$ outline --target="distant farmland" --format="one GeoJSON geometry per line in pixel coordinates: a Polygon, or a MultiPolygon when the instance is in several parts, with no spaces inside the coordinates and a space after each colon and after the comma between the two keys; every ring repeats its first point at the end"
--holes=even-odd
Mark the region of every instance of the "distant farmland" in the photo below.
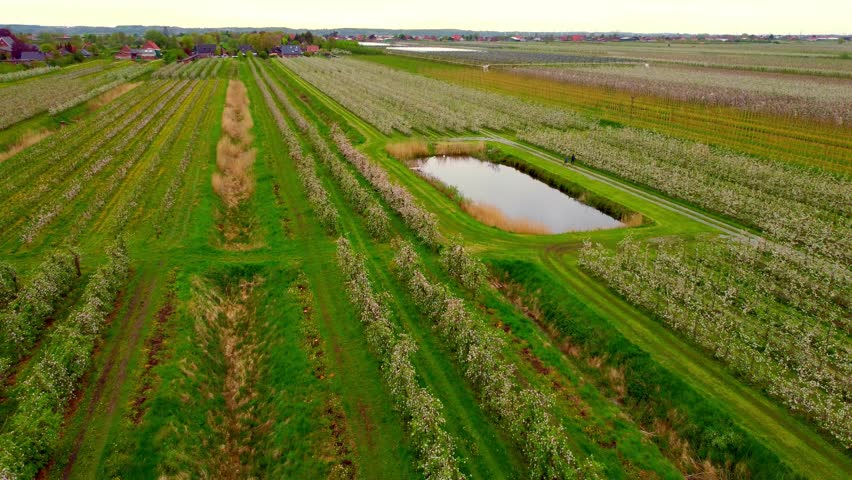
{"type": "Polygon", "coordinates": [[[0,78],[0,271],[0,478],[816,478],[847,478],[852,469],[852,355],[850,309],[852,294],[852,137],[848,45],[620,45],[495,43],[484,52],[333,54],[294,58],[208,58],[179,63],[94,60],[77,67],[35,69],[0,78]],[[598,221],[552,222],[556,205],[598,221]]]}

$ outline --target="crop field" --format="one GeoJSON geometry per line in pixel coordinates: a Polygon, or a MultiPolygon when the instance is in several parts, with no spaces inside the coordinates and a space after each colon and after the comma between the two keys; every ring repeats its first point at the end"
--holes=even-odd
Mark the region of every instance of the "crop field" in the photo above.
{"type": "MultiPolygon", "coordinates": [[[[0,479],[142,478],[722,479],[847,478],[852,470],[852,269],[852,192],[848,78],[792,74],[773,83],[779,74],[727,68],[704,77],[660,47],[625,47],[604,56],[587,46],[496,45],[503,58],[552,55],[569,62],[591,56],[608,65],[489,70],[397,54],[207,59],[166,65],[103,61],[0,79],[7,137],[62,119],[62,125],[0,154],[0,411],[0,479]],[[512,232],[480,222],[460,185],[422,175],[416,161],[442,155],[476,158],[494,168],[512,168],[584,208],[612,217],[618,228],[549,234],[512,232]],[[669,60],[659,75],[609,62],[660,54],[669,60]],[[696,93],[705,87],[729,96],[710,103],[696,93]],[[59,85],[72,93],[60,98],[39,93],[59,85]],[[810,81],[820,86],[805,93],[797,87],[810,81]]],[[[767,66],[782,55],[829,62],[832,51],[766,47],[767,66]]],[[[719,46],[723,53],[744,64],[757,53],[719,46]]]]}
{"type": "Polygon", "coordinates": [[[83,68],[79,68],[68,71],[33,77],[19,82],[0,82],[0,100],[4,108],[0,112],[0,128],[4,129],[15,123],[45,111],[55,114],[88,100],[146,72],[147,68],[140,66],[110,66],[102,64],[83,68]]]}
{"type": "Polygon", "coordinates": [[[425,58],[438,58],[459,63],[475,65],[528,65],[533,64],[546,65],[569,64],[585,64],[589,63],[598,64],[621,63],[627,61],[614,57],[550,53],[543,52],[521,51],[502,49],[471,51],[467,49],[461,49],[453,52],[451,48],[439,52],[420,53],[404,51],[398,54],[418,56],[425,58]]]}
{"type": "Polygon", "coordinates": [[[596,64],[609,61],[649,63],[795,74],[846,77],[852,76],[852,66],[848,60],[850,46],[824,42],[816,43],[740,44],[734,43],[701,45],[658,41],[654,42],[562,42],[554,44],[535,42],[521,44],[513,42],[491,42],[481,49],[488,53],[482,56],[460,52],[444,51],[425,54],[405,53],[405,55],[416,55],[427,58],[466,59],[466,63],[485,64],[522,64],[549,63],[545,59],[555,60],[561,56],[568,59],[554,63],[574,63],[571,57],[584,58],[596,64]]]}
{"type": "MultiPolygon", "coordinates": [[[[184,63],[177,62],[169,65],[158,70],[153,74],[153,78],[202,79],[217,77],[220,73],[221,69],[226,65],[227,61],[219,58],[207,58],[184,63]]],[[[233,64],[228,64],[229,68],[233,64]]]]}
{"type": "Polygon", "coordinates": [[[654,95],[683,101],[738,108],[785,117],[811,119],[842,125],[852,123],[852,96],[849,80],[828,77],[721,70],[698,69],[679,66],[658,65],[653,68],[643,64],[627,66],[524,69],[515,70],[519,73],[583,85],[600,86],[616,90],[627,91],[637,96],[654,95]]]}
{"type": "MultiPolygon", "coordinates": [[[[427,59],[391,55],[369,56],[369,60],[443,81],[487,91],[523,97],[545,104],[565,108],[620,125],[632,126],[764,158],[849,173],[852,145],[849,141],[848,92],[852,85],[850,78],[824,75],[782,74],[742,71],[728,65],[713,69],[704,66],[670,67],[668,63],[650,64],[647,73],[644,61],[638,68],[642,73],[630,75],[632,67],[594,67],[591,74],[572,68],[538,67],[483,69],[433,61],[431,53],[427,59]],[[697,86],[695,78],[702,79],[697,86]],[[706,84],[715,77],[711,86],[706,84]]],[[[835,58],[828,61],[841,65],[849,63],[835,58]]]]}

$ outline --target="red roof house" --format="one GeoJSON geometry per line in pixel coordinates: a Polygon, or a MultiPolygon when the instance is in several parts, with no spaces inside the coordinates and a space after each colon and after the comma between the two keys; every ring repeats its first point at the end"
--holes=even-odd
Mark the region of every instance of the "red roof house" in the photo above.
{"type": "Polygon", "coordinates": [[[132,59],[132,52],[129,46],[128,45],[124,45],[119,52],[115,55],[115,59],[120,60],[128,60],[132,59]]]}
{"type": "Polygon", "coordinates": [[[131,51],[135,58],[145,60],[153,60],[162,56],[160,48],[152,41],[148,40],[140,49],[134,50],[131,51]]]}
{"type": "Polygon", "coordinates": [[[0,53],[4,53],[9,56],[11,56],[14,44],[14,40],[8,36],[0,37],[0,53]]]}
{"type": "Polygon", "coordinates": [[[314,54],[319,52],[319,46],[315,45],[307,45],[305,51],[306,53],[310,54],[314,54]]]}

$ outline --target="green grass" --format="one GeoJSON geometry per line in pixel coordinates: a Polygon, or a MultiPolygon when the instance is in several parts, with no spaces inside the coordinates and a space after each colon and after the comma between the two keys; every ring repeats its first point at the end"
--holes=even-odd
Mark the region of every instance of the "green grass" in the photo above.
{"type": "MultiPolygon", "coordinates": [[[[226,442],[219,421],[228,416],[222,393],[228,367],[219,349],[202,344],[193,305],[197,303],[196,278],[230,295],[241,280],[264,279],[247,299],[253,319],[244,336],[259,345],[258,380],[247,387],[257,395],[244,407],[256,418],[238,435],[253,450],[236,456],[245,473],[264,478],[323,478],[339,463],[328,403],[339,397],[352,464],[359,478],[420,478],[404,419],[396,411],[358,317],[345,292],[343,277],[335,260],[335,238],[324,231],[310,207],[293,161],[244,59],[237,62],[236,74],[248,87],[257,159],[253,167],[255,191],[240,213],[251,219],[256,248],[239,252],[222,248],[217,227],[224,208],[211,187],[228,71],[223,65],[218,85],[207,79],[197,97],[177,110],[79,240],[86,271],[102,257],[101,246],[112,234],[112,222],[123,209],[132,209],[128,228],[133,269],[72,411],[47,476],[61,478],[73,452],[77,452],[71,478],[151,478],[165,475],[216,476],[217,448],[226,442]],[[326,375],[317,377],[302,323],[305,313],[289,288],[303,274],[313,292],[312,318],[319,335],[326,375]],[[160,235],[153,230],[159,204],[195,130],[201,131],[172,210],[164,216],[160,235]],[[146,368],[150,340],[161,327],[164,345],[156,364],[146,368]],[[143,377],[154,380],[142,403],[141,422],[133,421],[143,377]],[[158,151],[163,133],[179,129],[173,149],[158,151]],[[172,291],[175,310],[161,326],[156,321],[172,291]],[[163,162],[149,175],[142,174],[158,152],[163,162]],[[136,205],[127,204],[135,185],[144,187],[136,205]],[[186,110],[183,126],[175,119],[186,110]]],[[[475,317],[507,340],[502,355],[517,368],[517,382],[553,394],[555,411],[577,456],[593,455],[610,478],[681,478],[675,444],[652,433],[654,421],[668,421],[679,438],[689,441],[696,462],[708,459],[750,478],[839,478],[852,469],[850,457],[697,348],[584,273],[576,265],[576,252],[585,238],[613,245],[629,235],[645,239],[676,236],[697,240],[717,233],[712,227],[515,147],[489,143],[502,156],[548,180],[596,196],[649,220],[640,227],[542,236],[512,234],[482,224],[465,213],[455,201],[386,154],[383,146],[401,136],[387,137],[290,72],[278,61],[260,62],[308,120],[328,137],[328,123],[338,123],[362,149],[438,217],[440,231],[447,237],[459,235],[499,280],[508,278],[527,294],[527,312],[512,303],[505,289],[488,288],[478,295],[463,290],[443,271],[436,253],[418,246],[425,273],[462,298],[475,317]],[[626,390],[622,395],[610,369],[623,371],[626,390]],[[579,348],[578,355],[566,354],[567,342],[579,348]]],[[[527,468],[521,449],[482,406],[449,350],[392,275],[390,264],[395,252],[390,243],[374,241],[323,165],[316,170],[340,216],[341,231],[365,259],[374,290],[384,293],[394,324],[420,347],[412,358],[420,383],[439,399],[464,472],[471,478],[524,478],[527,468]]],[[[81,202],[68,207],[33,246],[20,248],[17,224],[0,234],[0,251],[26,275],[42,256],[65,237],[85,205],[81,202]]],[[[416,238],[394,213],[390,216],[393,233],[409,241],[416,238]]],[[[112,169],[88,184],[80,199],[90,199],[112,169]]],[[[51,196],[33,199],[9,197],[31,210],[51,196]]],[[[416,72],[420,62],[394,58],[394,66],[416,72]]],[[[82,290],[82,282],[66,300],[65,313],[82,290]]],[[[439,132],[429,132],[430,141],[446,139],[439,132]]],[[[15,403],[0,403],[0,416],[15,403]]],[[[37,118],[15,128],[33,128],[37,118]]]]}

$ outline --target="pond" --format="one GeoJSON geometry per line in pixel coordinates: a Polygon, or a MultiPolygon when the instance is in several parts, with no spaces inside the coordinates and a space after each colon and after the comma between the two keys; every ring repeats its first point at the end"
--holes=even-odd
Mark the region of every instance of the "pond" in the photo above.
{"type": "Polygon", "coordinates": [[[456,189],[465,199],[463,206],[469,213],[484,223],[506,230],[521,233],[553,234],[566,232],[616,228],[624,226],[621,222],[511,167],[495,164],[470,157],[450,157],[438,156],[416,161],[411,167],[424,175],[456,189]]]}

